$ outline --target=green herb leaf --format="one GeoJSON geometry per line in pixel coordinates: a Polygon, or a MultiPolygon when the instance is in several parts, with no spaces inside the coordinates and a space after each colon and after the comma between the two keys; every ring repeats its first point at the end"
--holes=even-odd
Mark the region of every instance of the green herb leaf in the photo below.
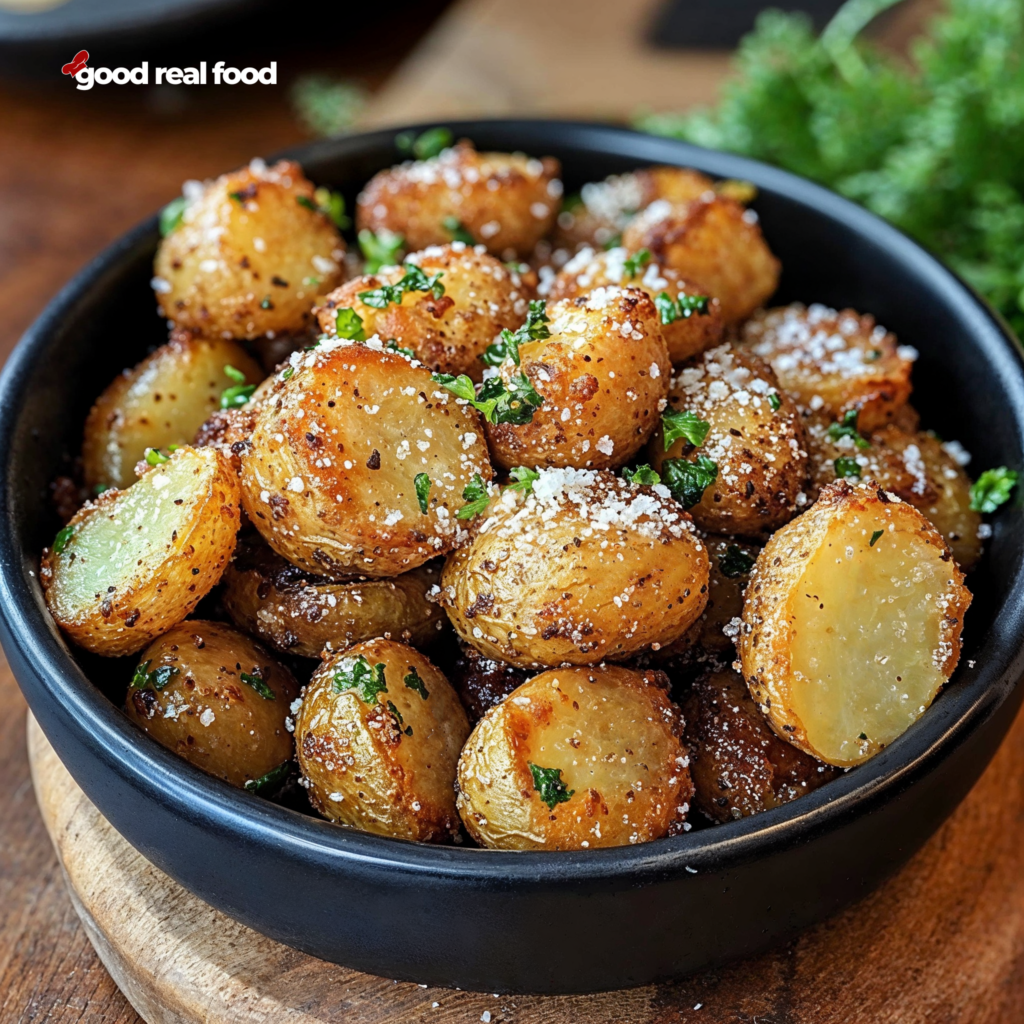
{"type": "Polygon", "coordinates": [[[244,784],[244,789],[249,792],[260,795],[266,792],[271,792],[282,784],[287,778],[294,763],[290,760],[284,762],[256,780],[247,780],[244,784]]]}
{"type": "Polygon", "coordinates": [[[721,573],[726,577],[735,578],[749,573],[755,563],[755,559],[747,555],[737,545],[729,545],[725,555],[719,559],[718,566],[721,573]]]}
{"type": "Polygon", "coordinates": [[[413,349],[406,347],[400,346],[395,339],[389,339],[385,346],[386,349],[403,355],[410,359],[415,359],[415,353],[413,349]]]}
{"type": "Polygon", "coordinates": [[[460,519],[471,519],[483,513],[486,509],[490,500],[486,486],[479,475],[475,474],[463,490],[462,497],[468,503],[457,510],[456,517],[460,519]]]}
{"type": "Polygon", "coordinates": [[[223,368],[226,376],[238,383],[244,383],[246,379],[244,373],[228,363],[223,368]]]}
{"type": "Polygon", "coordinates": [[[409,672],[404,678],[404,685],[408,688],[419,694],[423,700],[428,699],[429,693],[414,666],[409,666],[409,672]]]}
{"type": "Polygon", "coordinates": [[[170,682],[174,675],[179,674],[179,667],[163,665],[152,671],[148,671],[152,661],[148,660],[138,665],[131,681],[131,688],[140,689],[151,687],[158,691],[166,687],[170,682]]]}
{"type": "Polygon", "coordinates": [[[280,378],[282,381],[286,381],[290,379],[294,374],[294,367],[290,366],[290,365],[281,372],[280,378]]]}
{"type": "Polygon", "coordinates": [[[220,407],[223,409],[238,408],[246,405],[249,400],[256,389],[256,384],[249,385],[234,385],[224,390],[221,395],[220,402],[220,407]]]}
{"type": "Polygon", "coordinates": [[[620,247],[622,243],[622,235],[620,233],[614,235],[605,242],[603,246],[604,251],[608,251],[620,247]]]}
{"type": "Polygon", "coordinates": [[[700,501],[706,488],[717,479],[718,467],[715,462],[703,455],[699,455],[694,462],[679,458],[665,460],[662,467],[662,480],[672,493],[673,497],[686,508],[691,508],[700,501]]]}
{"type": "Polygon", "coordinates": [[[470,402],[475,402],[476,398],[475,384],[467,375],[462,374],[457,377],[452,375],[434,371],[431,376],[433,381],[439,384],[460,398],[470,402]]]}
{"type": "Polygon", "coordinates": [[[508,485],[508,489],[528,494],[532,492],[533,484],[539,477],[539,472],[531,468],[525,467],[516,467],[510,470],[510,478],[515,482],[508,485]]]}
{"type": "Polygon", "coordinates": [[[777,411],[781,408],[782,402],[780,394],[772,392],[768,397],[769,404],[772,411],[777,411]]]}
{"type": "Polygon", "coordinates": [[[390,699],[386,702],[388,708],[395,720],[400,731],[404,732],[406,736],[413,736],[413,731],[411,725],[403,729],[404,723],[404,719],[396,705],[390,699]]]}
{"type": "Polygon", "coordinates": [[[470,378],[465,375],[455,376],[434,372],[432,379],[459,397],[469,402],[482,413],[488,422],[521,424],[530,422],[536,409],[543,403],[543,398],[534,388],[524,372],[513,376],[507,387],[500,377],[491,377],[485,382],[478,396],[470,378]]]}
{"type": "Polygon", "coordinates": [[[629,482],[635,484],[652,486],[661,482],[661,476],[647,464],[642,464],[631,470],[627,467],[623,469],[622,476],[629,482]]]}
{"type": "Polygon", "coordinates": [[[416,136],[408,132],[404,132],[396,136],[395,143],[400,152],[410,153],[418,159],[423,160],[435,157],[452,144],[453,138],[452,132],[447,127],[433,127],[416,136]]]}
{"type": "Polygon", "coordinates": [[[364,274],[374,274],[383,266],[398,265],[398,256],[404,243],[404,236],[382,229],[376,233],[368,229],[363,229],[358,232],[358,243],[365,259],[364,274]]]}
{"type": "Polygon", "coordinates": [[[426,515],[429,510],[429,494],[432,482],[428,474],[424,473],[418,473],[414,479],[414,485],[420,510],[422,514],[426,515]]]}
{"type": "Polygon", "coordinates": [[[351,220],[346,214],[346,204],[342,194],[323,187],[315,188],[314,196],[321,212],[331,220],[339,230],[343,230],[351,226],[351,220]]]}
{"type": "Polygon", "coordinates": [[[428,292],[437,300],[445,294],[444,286],[440,282],[443,271],[428,277],[418,265],[410,263],[403,264],[404,276],[397,283],[358,293],[358,298],[365,304],[374,308],[383,309],[390,304],[400,304],[404,295],[408,292],[428,292]]]}
{"type": "Polygon", "coordinates": [[[187,202],[184,196],[179,196],[166,205],[161,211],[159,218],[159,228],[161,237],[166,237],[179,227],[182,221],[187,202]]]}
{"type": "Polygon", "coordinates": [[[688,319],[694,315],[709,316],[709,296],[693,295],[681,292],[675,300],[664,290],[655,297],[655,306],[659,313],[662,324],[669,324],[679,319],[688,319]]]}
{"type": "Polygon", "coordinates": [[[857,425],[859,413],[858,409],[850,409],[844,415],[842,420],[831,424],[828,429],[827,435],[834,443],[842,437],[848,437],[852,438],[856,447],[861,450],[870,449],[870,443],[859,434],[857,425]]]}
{"type": "Polygon", "coordinates": [[[474,237],[463,225],[461,221],[456,217],[452,216],[448,216],[443,219],[442,224],[443,228],[451,236],[452,240],[464,243],[471,246],[476,244],[474,237]]]}
{"type": "Polygon", "coordinates": [[[269,700],[275,700],[276,698],[272,689],[267,685],[262,676],[262,671],[258,668],[254,668],[253,673],[240,672],[240,680],[251,688],[264,699],[269,700]]]}
{"type": "Polygon", "coordinates": [[[640,270],[650,262],[651,256],[650,252],[647,248],[643,248],[626,258],[623,265],[623,271],[625,280],[632,280],[639,274],[640,270]]]}
{"type": "Polygon", "coordinates": [[[970,489],[970,508],[976,512],[992,513],[1008,500],[1013,488],[1018,480],[1018,473],[1004,466],[984,471],[970,489]]]}
{"type": "Polygon", "coordinates": [[[551,811],[559,803],[567,802],[574,794],[575,790],[568,790],[566,785],[561,778],[561,769],[540,767],[531,762],[527,762],[533,779],[534,789],[551,811]]]}
{"type": "Polygon", "coordinates": [[[148,465],[155,466],[165,463],[169,461],[169,456],[165,455],[156,448],[145,448],[144,458],[148,465]]]}
{"type": "Polygon", "coordinates": [[[869,547],[873,547],[878,540],[883,536],[884,530],[879,529],[873,532],[870,539],[869,543],[869,547]]]}
{"type": "Polygon", "coordinates": [[[319,208],[314,200],[304,195],[298,195],[296,198],[297,204],[314,212],[320,212],[319,208]]]}
{"type": "Polygon", "coordinates": [[[356,690],[361,700],[367,704],[377,703],[376,699],[378,694],[387,691],[384,664],[380,663],[371,666],[365,656],[360,655],[356,658],[343,660],[333,675],[333,688],[339,693],[349,689],[356,690]]]}
{"type": "Polygon", "coordinates": [[[104,493],[108,490],[111,489],[111,485],[107,484],[96,484],[93,488],[93,493],[98,496],[104,493]]]}
{"type": "Polygon", "coordinates": [[[496,367],[509,358],[518,366],[520,362],[519,346],[525,344],[529,341],[545,340],[550,337],[550,331],[547,325],[550,321],[546,313],[546,305],[544,300],[533,300],[529,304],[526,322],[514,332],[507,329],[502,330],[498,340],[487,347],[480,358],[488,366],[496,367]]]}
{"type": "Polygon", "coordinates": [[[335,323],[337,336],[341,339],[357,341],[365,341],[366,337],[363,320],[350,306],[337,309],[335,323]]]}
{"type": "Polygon", "coordinates": [[[704,421],[688,410],[678,410],[668,406],[662,414],[662,421],[664,436],[664,450],[668,451],[677,440],[684,438],[695,447],[701,447],[710,429],[710,424],[704,421]]]}
{"type": "Polygon", "coordinates": [[[856,459],[849,457],[840,457],[834,460],[834,469],[837,478],[860,478],[862,474],[861,468],[856,459]]]}
{"type": "Polygon", "coordinates": [[[57,533],[52,546],[53,552],[57,555],[62,554],[76,531],[77,527],[69,524],[65,526],[57,533]]]}

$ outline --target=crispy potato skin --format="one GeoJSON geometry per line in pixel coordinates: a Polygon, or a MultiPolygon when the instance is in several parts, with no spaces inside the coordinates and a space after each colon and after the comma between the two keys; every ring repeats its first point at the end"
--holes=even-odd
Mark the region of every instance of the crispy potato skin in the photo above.
{"type": "Polygon", "coordinates": [[[621,660],[653,644],[667,644],[679,638],[699,616],[707,600],[708,556],[687,514],[664,491],[631,485],[607,472],[545,470],[526,497],[507,489],[478,522],[472,538],[449,556],[443,571],[439,599],[460,636],[487,656],[524,668],[574,664],[595,664],[608,658],[621,660]]]}
{"type": "Polygon", "coordinates": [[[647,248],[659,265],[674,269],[685,279],[699,281],[720,301],[723,319],[729,325],[749,316],[773,294],[777,287],[781,266],[767,245],[756,220],[739,202],[717,195],[706,195],[681,205],[665,200],[655,201],[633,220],[623,233],[622,244],[632,252],[647,248]]]}
{"type": "Polygon", "coordinates": [[[789,520],[807,499],[803,491],[808,473],[806,441],[800,415],[793,401],[782,391],[769,367],[757,358],[730,346],[719,346],[678,371],[671,384],[668,404],[677,409],[690,411],[711,426],[703,444],[697,449],[686,438],[679,438],[665,451],[663,427],[659,424],[649,447],[649,463],[662,474],[665,460],[683,458],[693,462],[701,455],[711,459],[718,467],[716,480],[706,488],[700,501],[689,510],[698,526],[710,532],[759,538],[789,520]],[[772,409],[771,395],[777,396],[778,409],[772,409]]]}
{"type": "Polygon", "coordinates": [[[874,317],[848,309],[839,312],[819,304],[806,307],[798,303],[757,313],[741,329],[741,344],[771,365],[782,387],[801,405],[838,421],[850,409],[858,409],[860,430],[871,432],[895,418],[911,394],[911,372],[916,353],[897,344],[895,336],[876,324],[874,317]]]}
{"type": "Polygon", "coordinates": [[[135,480],[134,468],[147,449],[190,444],[199,427],[220,407],[221,392],[237,383],[223,369],[228,364],[244,374],[246,384],[257,384],[264,378],[260,368],[238,343],[227,339],[204,339],[191,336],[190,332],[181,332],[132,369],[121,374],[103,391],[85,422],[82,456],[84,480],[90,490],[99,485],[128,488],[135,480]]]}
{"type": "Polygon", "coordinates": [[[420,646],[432,643],[446,618],[437,605],[427,600],[427,591],[439,581],[439,568],[427,565],[390,579],[354,578],[347,582],[336,582],[291,565],[259,539],[241,542],[224,576],[222,598],[225,609],[238,627],[258,636],[277,650],[304,657],[318,658],[325,649],[338,650],[378,636],[420,646]]]}
{"type": "Polygon", "coordinates": [[[181,224],[162,241],[155,263],[157,300],[163,315],[179,326],[203,335],[254,339],[272,332],[301,332],[309,325],[314,301],[337,286],[343,278],[344,242],[330,219],[316,209],[313,186],[295,162],[281,161],[267,169],[254,164],[216,179],[186,205],[181,224]]]}
{"type": "Polygon", "coordinates": [[[403,267],[384,267],[374,275],[355,278],[330,294],[316,312],[322,331],[336,337],[337,309],[351,307],[362,320],[367,338],[375,334],[385,341],[391,339],[414,352],[418,360],[430,368],[455,375],[466,374],[479,383],[484,367],[479,357],[504,329],[516,330],[525,320],[531,292],[519,276],[494,257],[458,242],[447,246],[435,246],[406,259],[419,265],[428,276],[441,272],[445,294],[436,300],[429,292],[405,292],[399,304],[392,303],[382,310],[364,304],[358,294],[400,281],[406,273],[403,267]]]}
{"type": "MultiPolygon", "coordinates": [[[[560,271],[554,281],[548,296],[548,302],[579,298],[601,287],[637,287],[653,299],[664,291],[674,300],[681,294],[695,296],[708,296],[708,291],[701,285],[686,281],[675,271],[652,262],[645,264],[635,276],[630,277],[626,262],[628,251],[622,247],[600,252],[585,246],[560,271]]],[[[719,299],[710,296],[707,312],[679,318],[669,324],[661,323],[661,330],[672,363],[682,362],[715,345],[722,338],[723,324],[719,299]]]]}
{"type": "Polygon", "coordinates": [[[529,678],[530,673],[526,670],[515,668],[503,661],[487,657],[469,644],[461,644],[461,653],[454,663],[448,675],[473,723],[479,720],[488,709],[500,702],[529,678]]]}
{"type": "Polygon", "coordinates": [[[460,831],[455,806],[454,784],[459,753],[470,731],[468,719],[454,691],[442,673],[422,654],[402,644],[378,638],[355,646],[324,661],[306,688],[296,722],[296,742],[300,767],[309,784],[309,800],[324,816],[340,824],[378,834],[425,842],[449,842],[460,831]],[[362,655],[372,665],[383,664],[387,689],[366,702],[357,689],[339,689],[334,675],[362,655]],[[414,669],[428,697],[404,683],[414,669]]]}
{"type": "Polygon", "coordinates": [[[682,829],[693,792],[686,751],[681,741],[682,719],[666,692],[667,679],[663,674],[602,665],[588,668],[563,668],[544,672],[516,689],[504,702],[490,709],[476,726],[463,751],[458,768],[458,809],[469,832],[482,845],[496,849],[567,850],[627,845],[656,839],[682,829]],[[535,785],[531,764],[544,769],[558,769],[567,801],[545,801],[535,785]]]}
{"type": "Polygon", "coordinates": [[[489,252],[501,257],[527,256],[552,227],[559,208],[562,191],[559,162],[553,158],[531,159],[521,154],[479,153],[465,140],[432,159],[406,163],[378,173],[367,184],[357,200],[357,227],[378,232],[382,229],[404,236],[406,249],[413,251],[451,242],[452,235],[443,222],[453,216],[477,243],[486,245],[489,252]]]}
{"type": "Polygon", "coordinates": [[[872,484],[843,481],[826,486],[814,506],[774,535],[758,558],[746,592],[738,648],[744,678],[776,733],[807,753],[836,766],[861,764],[905,731],[923,713],[958,664],[963,618],[971,600],[960,570],[937,530],[912,506],[872,484]]]}
{"type": "Polygon", "coordinates": [[[256,781],[293,757],[293,740],[285,725],[292,701],[298,696],[299,687],[292,674],[249,637],[222,623],[194,620],[180,623],[150,645],[140,657],[140,665],[148,662],[149,674],[165,666],[175,671],[166,687],[129,687],[125,705],[127,716],[155,740],[199,768],[240,788],[247,782],[256,781]],[[269,700],[241,678],[242,674],[259,677],[274,696],[269,700]]]}
{"type": "Polygon", "coordinates": [[[398,575],[450,550],[464,534],[455,512],[464,504],[462,492],[476,474],[488,481],[491,475],[480,414],[432,381],[429,371],[396,353],[369,344],[324,342],[314,351],[295,358],[290,379],[279,381],[259,412],[249,445],[241,457],[242,500],[246,512],[272,548],[291,562],[314,573],[341,579],[354,574],[377,577],[398,575]],[[414,478],[422,472],[431,478],[428,513],[420,511],[414,478]]]}
{"type": "Polygon", "coordinates": [[[658,423],[660,405],[667,393],[671,367],[656,310],[649,296],[639,288],[605,288],[577,299],[554,304],[550,309],[550,338],[521,345],[519,368],[508,358],[499,370],[505,382],[522,371],[545,400],[527,424],[486,424],[493,459],[502,467],[543,466],[604,469],[622,466],[641,448],[658,423]]]}
{"type": "Polygon", "coordinates": [[[62,630],[77,644],[102,656],[132,655],[185,618],[220,579],[233,551],[240,518],[238,481],[228,462],[214,450],[185,448],[177,450],[167,463],[151,469],[125,491],[110,490],[81,508],[68,525],[73,531],[62,552],[45,549],[40,574],[49,610],[62,630]]]}
{"type": "Polygon", "coordinates": [[[682,706],[686,722],[685,737],[690,753],[690,770],[695,790],[694,805],[710,820],[720,823],[760,813],[796,799],[836,777],[839,773],[774,735],[751,696],[741,676],[729,669],[707,673],[695,681],[682,706]]]}

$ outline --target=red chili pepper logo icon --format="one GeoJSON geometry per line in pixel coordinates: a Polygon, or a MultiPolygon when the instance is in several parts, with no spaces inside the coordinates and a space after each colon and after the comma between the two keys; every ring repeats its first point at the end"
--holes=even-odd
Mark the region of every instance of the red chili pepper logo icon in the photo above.
{"type": "Polygon", "coordinates": [[[66,64],[62,67],[62,74],[73,76],[85,68],[89,57],[88,51],[83,50],[78,52],[70,63],[66,64]]]}

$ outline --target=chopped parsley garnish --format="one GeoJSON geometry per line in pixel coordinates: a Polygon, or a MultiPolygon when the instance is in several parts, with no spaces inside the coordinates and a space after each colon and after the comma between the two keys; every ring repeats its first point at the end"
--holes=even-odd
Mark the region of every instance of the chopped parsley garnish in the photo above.
{"type": "Polygon", "coordinates": [[[54,540],[52,547],[53,552],[58,555],[62,554],[66,548],[70,540],[76,531],[77,527],[73,525],[65,525],[57,534],[54,540]]]}
{"type": "Polygon", "coordinates": [[[728,578],[734,578],[748,574],[754,565],[755,559],[747,555],[736,545],[729,545],[725,555],[719,559],[719,571],[728,578]]]}
{"type": "Polygon", "coordinates": [[[462,496],[467,503],[456,511],[456,517],[460,519],[471,519],[484,512],[490,501],[486,486],[478,473],[474,475],[463,491],[462,496]]]}
{"type": "Polygon", "coordinates": [[[684,438],[695,447],[700,447],[706,438],[711,425],[688,410],[679,410],[669,407],[662,413],[662,422],[664,434],[664,450],[668,451],[677,440],[684,438]]]}
{"type": "Polygon", "coordinates": [[[395,284],[382,286],[376,289],[358,293],[358,298],[367,305],[379,309],[385,309],[390,303],[401,304],[403,296],[408,292],[428,292],[437,300],[445,294],[444,286],[439,282],[444,272],[438,272],[429,278],[418,265],[407,263],[403,265],[405,273],[402,279],[395,284]]]}
{"type": "Polygon", "coordinates": [[[358,243],[365,259],[364,274],[374,274],[383,266],[389,266],[396,265],[398,261],[397,257],[404,243],[404,236],[384,229],[376,233],[368,229],[363,229],[358,232],[358,243]]]}
{"type": "Polygon", "coordinates": [[[507,386],[500,377],[491,377],[485,382],[478,396],[470,378],[465,375],[454,376],[441,373],[432,373],[432,379],[458,397],[467,401],[483,414],[489,423],[510,423],[518,425],[530,422],[536,409],[543,404],[544,399],[534,388],[524,372],[514,375],[507,386]]]}
{"type": "Polygon", "coordinates": [[[670,324],[679,319],[688,319],[695,314],[705,316],[709,314],[709,297],[702,295],[693,295],[681,292],[675,301],[668,293],[663,291],[656,296],[654,301],[662,324],[670,324]]]}
{"type": "Polygon", "coordinates": [[[642,248],[634,254],[627,257],[624,262],[623,267],[624,276],[626,280],[632,280],[639,274],[640,270],[650,262],[651,254],[647,248],[642,248]]]}
{"type": "Polygon", "coordinates": [[[246,378],[244,373],[228,363],[223,368],[225,375],[237,383],[244,383],[246,378]]]}
{"type": "Polygon", "coordinates": [[[662,467],[662,480],[672,493],[673,497],[686,508],[691,508],[700,501],[706,488],[717,479],[718,467],[715,462],[703,455],[699,455],[694,462],[679,458],[665,460],[662,467]]]}
{"type": "Polygon", "coordinates": [[[433,127],[423,132],[417,136],[410,132],[403,132],[396,136],[395,141],[396,148],[403,153],[410,153],[420,160],[426,160],[436,156],[451,145],[453,138],[452,132],[447,127],[433,127]]]}
{"type": "Polygon", "coordinates": [[[314,195],[320,211],[328,217],[340,231],[347,228],[351,225],[350,219],[346,214],[346,204],[342,194],[331,190],[325,187],[320,187],[315,190],[314,195]]]}
{"type": "Polygon", "coordinates": [[[229,192],[229,198],[244,206],[245,203],[250,196],[246,192],[240,191],[229,192]]]}
{"type": "Polygon", "coordinates": [[[1009,499],[1012,490],[1018,480],[1018,473],[1004,466],[984,471],[970,489],[970,508],[976,512],[992,513],[1009,499]]]}
{"type": "Polygon", "coordinates": [[[342,692],[349,689],[355,689],[362,701],[367,704],[376,703],[376,698],[379,693],[388,691],[385,676],[385,666],[381,663],[371,666],[365,656],[361,655],[343,662],[335,672],[333,678],[333,685],[336,692],[342,692]]]}
{"type": "Polygon", "coordinates": [[[398,344],[396,339],[389,339],[385,346],[386,349],[403,355],[411,359],[415,359],[415,351],[410,348],[401,346],[398,344]]]}
{"type": "Polygon", "coordinates": [[[386,705],[396,721],[398,728],[408,736],[413,736],[413,731],[411,726],[407,726],[403,729],[404,723],[403,717],[394,703],[389,699],[386,705]]]}
{"type": "Polygon", "coordinates": [[[288,366],[282,371],[280,379],[283,381],[287,381],[293,376],[294,372],[294,367],[288,366]]]}
{"type": "Polygon", "coordinates": [[[873,532],[870,539],[869,543],[869,547],[873,547],[878,540],[883,536],[884,531],[880,529],[873,532]]]}
{"type": "Polygon", "coordinates": [[[621,233],[618,233],[609,238],[603,245],[603,250],[608,251],[620,247],[622,242],[622,237],[621,233]]]}
{"type": "Polygon", "coordinates": [[[624,468],[622,475],[624,479],[633,484],[646,485],[652,486],[661,482],[661,477],[652,467],[647,464],[642,464],[634,469],[624,468]]]}
{"type": "Polygon", "coordinates": [[[414,479],[414,485],[420,510],[422,514],[427,515],[429,508],[429,494],[432,482],[428,474],[424,473],[418,473],[414,479]]]}
{"type": "Polygon", "coordinates": [[[151,466],[156,466],[165,463],[169,461],[169,456],[165,455],[156,448],[145,448],[144,458],[147,464],[151,466]]]}
{"type": "Polygon", "coordinates": [[[772,411],[777,411],[781,408],[782,400],[778,393],[774,392],[768,395],[768,400],[772,411]]]}
{"type": "Polygon", "coordinates": [[[468,231],[457,217],[452,216],[448,216],[443,219],[442,224],[443,228],[451,236],[452,240],[464,243],[471,246],[476,244],[473,235],[468,231]]]}
{"type": "Polygon", "coordinates": [[[250,399],[256,388],[256,384],[245,384],[245,374],[233,367],[226,365],[223,370],[229,378],[238,382],[222,391],[220,399],[220,408],[225,409],[238,408],[244,406],[250,399]]]}
{"type": "Polygon", "coordinates": [[[272,790],[284,782],[290,771],[293,762],[289,760],[282,763],[258,779],[248,780],[244,783],[244,789],[249,792],[257,794],[272,790]]]}
{"type": "Polygon", "coordinates": [[[534,788],[542,800],[552,811],[557,804],[568,801],[574,794],[575,790],[568,790],[566,785],[561,778],[561,769],[541,767],[527,761],[533,780],[534,788]]]}
{"type": "Polygon", "coordinates": [[[527,494],[532,492],[533,484],[539,477],[539,472],[531,468],[525,467],[516,467],[510,470],[510,477],[515,482],[508,485],[509,490],[517,491],[527,494]]]}
{"type": "Polygon", "coordinates": [[[850,408],[844,415],[841,421],[835,422],[830,425],[827,432],[829,439],[834,442],[843,437],[848,437],[852,438],[856,447],[862,450],[870,448],[870,443],[859,434],[857,425],[859,410],[850,408]]]}
{"type": "Polygon", "coordinates": [[[510,357],[517,367],[520,363],[519,346],[531,341],[546,340],[551,336],[547,325],[550,321],[546,313],[546,306],[544,300],[532,300],[529,304],[526,322],[514,332],[507,329],[502,330],[499,340],[489,345],[480,358],[487,366],[496,367],[510,357]]]}
{"type": "Polygon", "coordinates": [[[428,699],[429,693],[414,666],[409,666],[409,673],[405,676],[403,681],[405,686],[410,689],[419,694],[423,700],[428,699]]]}
{"type": "Polygon", "coordinates": [[[159,218],[159,228],[161,237],[166,237],[179,227],[182,221],[187,202],[184,196],[179,196],[166,205],[161,211],[159,218]]]}
{"type": "Polygon", "coordinates": [[[96,484],[93,489],[93,493],[97,496],[101,495],[106,491],[110,489],[112,485],[106,484],[96,484]]]}
{"type": "Polygon", "coordinates": [[[166,687],[174,676],[179,673],[178,667],[163,665],[152,671],[148,671],[152,661],[148,660],[138,665],[131,681],[131,688],[140,689],[151,687],[158,691],[166,687]]]}
{"type": "Polygon", "coordinates": [[[337,309],[335,320],[336,332],[339,339],[358,341],[365,341],[366,337],[363,320],[350,306],[337,309]]]}
{"type": "Polygon", "coordinates": [[[298,204],[314,212],[319,212],[319,208],[315,202],[310,198],[304,195],[300,195],[295,198],[298,204]]]}
{"type": "Polygon", "coordinates": [[[846,457],[840,457],[834,460],[834,468],[837,478],[860,478],[862,474],[860,465],[854,458],[846,457]]]}
{"type": "Polygon", "coordinates": [[[272,689],[267,685],[262,676],[262,672],[259,668],[255,668],[251,674],[243,672],[240,673],[240,678],[242,682],[249,686],[264,699],[269,700],[275,700],[276,698],[272,689]]]}

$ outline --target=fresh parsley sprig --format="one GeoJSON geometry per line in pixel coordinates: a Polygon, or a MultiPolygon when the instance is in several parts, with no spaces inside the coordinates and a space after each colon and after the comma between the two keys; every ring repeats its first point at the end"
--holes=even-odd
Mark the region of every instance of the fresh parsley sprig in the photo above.
{"type": "Polygon", "coordinates": [[[372,666],[364,655],[360,655],[356,658],[343,660],[333,674],[333,686],[336,693],[351,689],[355,690],[362,701],[367,704],[375,704],[378,693],[388,691],[385,675],[385,667],[382,662],[372,666]]]}
{"type": "Polygon", "coordinates": [[[532,491],[534,482],[541,476],[537,470],[527,467],[516,467],[510,470],[510,477],[514,482],[508,485],[507,489],[529,495],[532,491]]]}
{"type": "Polygon", "coordinates": [[[661,482],[661,477],[649,464],[642,464],[633,469],[626,467],[623,468],[622,475],[624,479],[633,484],[653,486],[661,482]]]}
{"type": "Polygon", "coordinates": [[[532,776],[534,789],[551,811],[557,804],[569,801],[576,791],[570,790],[561,778],[561,769],[541,767],[531,762],[527,762],[532,776]]]}
{"type": "Polygon", "coordinates": [[[471,519],[483,513],[489,504],[490,497],[485,483],[479,475],[475,474],[463,490],[462,496],[466,503],[456,511],[456,518],[461,519],[471,519]]]}
{"type": "Polygon", "coordinates": [[[507,329],[502,330],[498,340],[487,347],[480,358],[487,366],[496,367],[509,358],[518,366],[520,362],[519,346],[531,341],[545,340],[550,337],[549,323],[544,300],[533,300],[529,304],[526,322],[514,332],[507,329]]]}
{"type": "Polygon", "coordinates": [[[335,322],[336,333],[339,339],[358,341],[366,341],[363,319],[351,307],[341,307],[336,311],[335,322]]]}
{"type": "Polygon", "coordinates": [[[755,559],[746,554],[736,545],[729,545],[725,554],[719,559],[718,568],[723,575],[729,578],[734,578],[748,574],[754,565],[755,559]]]}
{"type": "Polygon", "coordinates": [[[544,399],[535,389],[525,373],[514,374],[506,385],[500,376],[491,377],[484,383],[478,395],[472,380],[466,375],[456,376],[434,372],[432,379],[458,397],[465,400],[482,413],[487,421],[494,424],[505,423],[520,425],[530,422],[535,412],[543,403],[544,399]]]}
{"type": "Polygon", "coordinates": [[[668,487],[674,498],[686,508],[690,508],[699,503],[706,489],[717,479],[718,469],[717,463],[703,455],[698,455],[693,462],[679,458],[665,460],[662,466],[662,482],[668,487]]]}
{"type": "Polygon", "coordinates": [[[403,266],[404,276],[397,283],[358,293],[358,298],[365,304],[373,308],[384,309],[390,304],[400,304],[404,295],[411,292],[426,292],[431,294],[435,300],[445,295],[445,289],[441,281],[443,270],[428,277],[418,265],[406,262],[403,266]]]}
{"type": "Polygon", "coordinates": [[[376,232],[364,228],[358,232],[357,239],[364,258],[364,274],[374,274],[384,266],[397,265],[398,257],[404,244],[404,236],[384,229],[376,232]]]}
{"type": "Polygon", "coordinates": [[[430,476],[425,473],[418,473],[414,479],[414,486],[419,507],[422,514],[426,515],[429,510],[429,495],[432,483],[430,476]]]}
{"type": "Polygon", "coordinates": [[[162,665],[154,670],[150,671],[151,660],[148,660],[137,666],[131,682],[131,688],[138,689],[152,688],[157,691],[164,689],[170,682],[175,675],[179,674],[179,668],[175,666],[162,665]]]}
{"type": "Polygon", "coordinates": [[[400,153],[410,154],[420,160],[430,159],[438,155],[446,148],[451,146],[453,139],[452,131],[445,127],[438,126],[426,130],[418,135],[411,132],[401,132],[395,138],[395,144],[400,153]]]}
{"type": "Polygon", "coordinates": [[[662,414],[662,421],[664,437],[664,450],[668,451],[676,441],[682,438],[686,440],[695,447],[700,447],[704,442],[710,430],[710,423],[702,420],[689,410],[678,410],[668,406],[662,414]]]}
{"type": "Polygon", "coordinates": [[[458,217],[452,216],[448,216],[443,219],[442,224],[443,228],[450,236],[452,240],[472,246],[476,244],[474,237],[464,226],[458,217]]]}
{"type": "Polygon", "coordinates": [[[654,302],[662,324],[666,325],[681,319],[688,319],[694,315],[709,316],[709,297],[704,295],[693,295],[681,292],[675,300],[664,290],[655,297],[654,302]]]}
{"type": "Polygon", "coordinates": [[[859,410],[855,408],[847,411],[841,420],[831,424],[826,432],[828,437],[833,443],[844,437],[850,437],[858,449],[865,450],[870,448],[870,442],[861,435],[858,430],[858,424],[859,410]]]}
{"type": "Polygon", "coordinates": [[[1009,500],[1011,492],[1018,481],[1018,473],[1004,466],[984,471],[970,489],[970,508],[976,512],[991,513],[1009,500]]]}
{"type": "Polygon", "coordinates": [[[651,252],[646,248],[642,248],[633,254],[626,257],[623,264],[623,279],[627,281],[635,279],[643,268],[651,261],[651,252]]]}

